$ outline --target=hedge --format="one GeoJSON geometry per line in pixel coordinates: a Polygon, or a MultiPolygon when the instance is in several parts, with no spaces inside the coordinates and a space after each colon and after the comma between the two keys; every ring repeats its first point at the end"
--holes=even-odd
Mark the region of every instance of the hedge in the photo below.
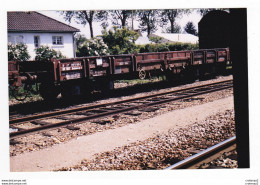
{"type": "Polygon", "coordinates": [[[181,43],[175,42],[177,43],[166,43],[164,44],[160,43],[154,44],[138,45],[139,51],[139,53],[154,52],[174,51],[190,50],[194,50],[199,49],[199,45],[197,44],[185,43],[181,43]]]}

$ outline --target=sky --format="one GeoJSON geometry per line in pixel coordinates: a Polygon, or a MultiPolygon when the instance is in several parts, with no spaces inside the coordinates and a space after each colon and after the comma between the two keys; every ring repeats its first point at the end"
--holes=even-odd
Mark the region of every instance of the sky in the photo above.
{"type": "MultiPolygon", "coordinates": [[[[73,19],[70,24],[69,22],[64,20],[63,16],[57,11],[38,11],[38,12],[55,19],[59,21],[74,27],[80,29],[81,32],[79,33],[84,35],[88,38],[90,38],[90,33],[88,24],[84,26],[85,25],[77,24],[73,19]]],[[[181,26],[181,27],[183,31],[185,26],[189,21],[193,22],[197,30],[198,30],[198,22],[200,21],[201,17],[202,16],[195,11],[188,15],[184,15],[180,18],[178,18],[176,19],[176,23],[181,26]]],[[[102,29],[99,22],[95,22],[93,23],[94,31],[94,36],[100,35],[102,29]]],[[[138,29],[138,22],[136,21],[134,21],[134,29],[138,29]]],[[[154,33],[161,32],[162,32],[162,30],[158,25],[158,30],[154,33]]],[[[146,32],[142,32],[143,36],[146,36],[147,34],[146,32]]],[[[111,23],[109,26],[111,27],[111,23]]]]}

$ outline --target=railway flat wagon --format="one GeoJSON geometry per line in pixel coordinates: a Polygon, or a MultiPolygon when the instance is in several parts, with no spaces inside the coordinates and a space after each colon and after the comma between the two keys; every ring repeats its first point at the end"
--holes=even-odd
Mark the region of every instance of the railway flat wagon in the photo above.
{"type": "Polygon", "coordinates": [[[50,61],[28,61],[24,62],[14,61],[9,61],[9,85],[13,87],[14,92],[17,92],[22,83],[29,90],[31,85],[35,83],[40,85],[39,92],[44,99],[52,99],[57,97],[61,93],[63,97],[69,97],[80,94],[88,94],[94,90],[99,90],[103,92],[108,93],[113,87],[114,80],[139,78],[142,79],[149,77],[155,74],[166,75],[169,81],[173,80],[177,76],[183,76],[194,79],[207,74],[213,74],[225,70],[226,63],[229,61],[229,48],[220,48],[218,49],[211,49],[179,51],[148,53],[143,53],[123,55],[97,56],[76,58],[64,59],[54,59],[50,61]]]}

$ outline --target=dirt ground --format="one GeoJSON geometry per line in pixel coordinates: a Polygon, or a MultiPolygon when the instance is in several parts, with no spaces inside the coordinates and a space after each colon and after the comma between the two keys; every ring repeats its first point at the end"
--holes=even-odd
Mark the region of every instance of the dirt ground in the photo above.
{"type": "Polygon", "coordinates": [[[10,157],[10,171],[25,171],[29,172],[34,171],[50,171],[62,168],[63,167],[68,167],[79,163],[85,159],[89,160],[94,158],[94,154],[110,151],[118,147],[130,144],[130,143],[144,140],[157,134],[165,133],[170,129],[177,129],[187,127],[187,126],[204,119],[219,112],[223,112],[228,109],[234,109],[233,97],[228,97],[204,104],[173,111],[168,113],[133,124],[128,125],[114,129],[112,129],[86,136],[81,136],[66,143],[62,143],[48,148],[33,152],[27,153],[12,157],[10,157]]]}

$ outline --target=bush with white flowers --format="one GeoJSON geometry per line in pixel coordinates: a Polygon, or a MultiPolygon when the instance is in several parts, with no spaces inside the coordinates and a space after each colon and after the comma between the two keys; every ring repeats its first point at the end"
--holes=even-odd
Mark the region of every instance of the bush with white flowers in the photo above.
{"type": "Polygon", "coordinates": [[[12,61],[16,60],[21,61],[25,61],[29,60],[30,56],[27,49],[27,45],[26,45],[22,43],[17,44],[13,44],[9,43],[8,46],[8,61],[12,61]]]}
{"type": "Polygon", "coordinates": [[[109,55],[108,54],[108,46],[104,43],[102,39],[97,37],[95,37],[91,39],[88,39],[79,45],[76,52],[77,57],[95,56],[109,55]]]}
{"type": "Polygon", "coordinates": [[[61,52],[50,48],[49,46],[43,46],[43,45],[35,49],[36,54],[35,59],[37,61],[50,61],[52,59],[58,59],[65,58],[67,57],[63,56],[61,52]]]}

